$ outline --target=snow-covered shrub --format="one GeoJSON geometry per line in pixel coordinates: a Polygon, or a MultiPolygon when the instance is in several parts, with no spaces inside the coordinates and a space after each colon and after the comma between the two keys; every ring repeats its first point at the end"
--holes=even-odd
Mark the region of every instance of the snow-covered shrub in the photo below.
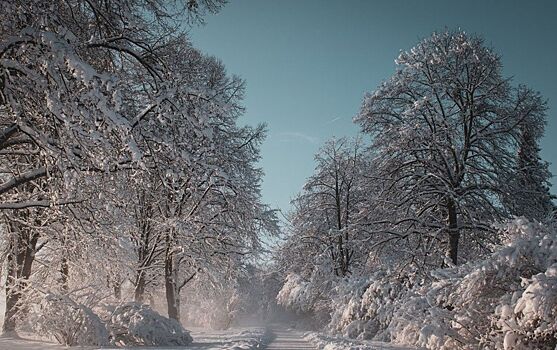
{"type": "MultiPolygon", "coordinates": [[[[488,258],[456,267],[431,271],[429,277],[421,280],[412,274],[400,275],[381,270],[367,277],[342,279],[334,281],[335,287],[327,292],[331,299],[331,318],[326,330],[331,333],[351,338],[390,341],[402,344],[410,344],[431,349],[554,349],[557,343],[557,230],[553,227],[532,223],[523,219],[516,219],[501,227],[499,234],[503,239],[503,245],[492,247],[494,253],[488,258]]],[[[290,275],[280,295],[288,305],[307,305],[311,308],[315,293],[312,283],[290,275]]]]}
{"type": "Polygon", "coordinates": [[[287,276],[285,283],[276,298],[279,304],[299,314],[311,316],[314,326],[325,327],[326,331],[346,337],[361,339],[388,339],[384,332],[389,324],[393,313],[404,294],[409,290],[412,274],[405,274],[391,273],[387,271],[379,271],[368,277],[334,278],[320,278],[318,274],[312,274],[309,279],[304,279],[299,275],[292,273],[287,276]]]}
{"type": "Polygon", "coordinates": [[[364,340],[359,340],[337,336],[332,336],[320,333],[312,332],[304,334],[304,339],[312,344],[317,350],[368,350],[372,349],[391,350],[410,350],[411,348],[392,346],[384,342],[364,340]]]}
{"type": "Polygon", "coordinates": [[[311,287],[310,283],[297,274],[292,273],[287,275],[283,286],[277,296],[277,301],[282,305],[288,308],[303,312],[311,311],[315,302],[313,294],[310,288],[311,287]]]}
{"type": "Polygon", "coordinates": [[[335,289],[336,296],[333,300],[333,314],[327,328],[330,332],[350,338],[361,339],[385,339],[383,332],[390,323],[393,312],[399,306],[400,300],[408,288],[409,283],[408,278],[384,271],[379,271],[368,278],[362,279],[351,279],[341,282],[335,289]]]}
{"type": "Polygon", "coordinates": [[[522,231],[526,233],[521,235],[522,241],[512,244],[506,254],[509,259],[528,259],[530,264],[521,277],[520,289],[508,296],[505,301],[498,306],[494,319],[494,323],[504,333],[503,349],[520,349],[524,348],[553,349],[557,347],[557,227],[548,228],[538,227],[535,233],[528,232],[529,227],[523,224],[522,231]]]}
{"type": "Polygon", "coordinates": [[[523,281],[523,286],[525,289],[521,296],[509,305],[504,305],[499,308],[500,316],[498,324],[505,333],[504,344],[504,349],[516,349],[529,346],[539,349],[545,348],[552,349],[557,347],[557,264],[553,264],[543,273],[535,274],[532,278],[523,281]]]}
{"type": "Polygon", "coordinates": [[[502,229],[501,235],[507,237],[506,245],[497,249],[490,257],[475,263],[433,272],[435,281],[415,289],[394,313],[389,331],[394,342],[418,345],[430,349],[474,349],[481,348],[504,349],[554,349],[557,344],[557,268],[557,235],[556,230],[518,218],[502,229]]]}
{"type": "MultiPolygon", "coordinates": [[[[422,287],[419,291],[409,294],[400,304],[399,309],[394,311],[391,322],[387,328],[393,342],[405,344],[412,344],[431,349],[477,349],[477,341],[475,337],[479,332],[474,333],[470,339],[458,333],[461,326],[458,322],[460,317],[456,314],[450,305],[444,303],[442,298],[435,298],[440,294],[446,295],[442,292],[444,288],[449,288],[450,284],[439,283],[422,287]],[[431,294],[426,291],[427,287],[432,287],[431,294]]],[[[487,314],[483,318],[477,318],[478,324],[487,321],[487,314]]]]}
{"type": "Polygon", "coordinates": [[[164,317],[159,314],[146,305],[131,302],[119,306],[115,308],[107,324],[113,343],[119,346],[182,346],[190,344],[192,341],[190,334],[175,320],[164,317]]]}
{"type": "Polygon", "coordinates": [[[362,300],[362,296],[371,283],[366,279],[354,279],[340,285],[335,288],[338,295],[332,302],[333,313],[330,321],[327,327],[329,331],[351,338],[356,338],[365,332],[366,325],[369,320],[365,316],[366,311],[361,308],[362,300]]]}
{"type": "Polygon", "coordinates": [[[296,312],[299,316],[308,316],[311,320],[311,324],[306,326],[323,326],[329,322],[332,310],[331,300],[334,292],[333,288],[334,280],[324,278],[318,273],[313,273],[308,280],[295,273],[290,273],[287,276],[284,284],[277,296],[277,303],[289,310],[296,312]]]}
{"type": "Polygon", "coordinates": [[[109,335],[103,322],[90,308],[73,300],[66,295],[47,294],[36,310],[35,309],[36,317],[34,327],[38,334],[48,335],[52,336],[61,344],[70,346],[83,345],[105,346],[109,344],[109,335]]]}
{"type": "Polygon", "coordinates": [[[313,276],[307,280],[296,274],[290,274],[277,298],[280,304],[302,312],[313,312],[317,309],[329,310],[331,316],[326,328],[328,332],[351,338],[381,340],[433,349],[488,349],[507,350],[530,349],[556,349],[557,342],[557,229],[549,224],[531,223],[520,217],[500,227],[499,236],[503,244],[491,247],[493,253],[484,259],[455,267],[431,271],[427,276],[379,271],[367,276],[332,279],[325,285],[316,283],[313,276]],[[323,306],[326,301],[330,302],[328,309],[323,306]]]}

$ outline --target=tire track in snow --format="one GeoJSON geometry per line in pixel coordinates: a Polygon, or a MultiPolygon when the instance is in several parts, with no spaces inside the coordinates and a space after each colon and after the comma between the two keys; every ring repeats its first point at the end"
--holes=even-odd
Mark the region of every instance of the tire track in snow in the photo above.
{"type": "Polygon", "coordinates": [[[270,350],[299,350],[308,349],[316,350],[316,348],[308,342],[304,340],[301,333],[293,331],[285,330],[273,330],[273,334],[275,335],[274,339],[269,343],[265,349],[270,350]]]}

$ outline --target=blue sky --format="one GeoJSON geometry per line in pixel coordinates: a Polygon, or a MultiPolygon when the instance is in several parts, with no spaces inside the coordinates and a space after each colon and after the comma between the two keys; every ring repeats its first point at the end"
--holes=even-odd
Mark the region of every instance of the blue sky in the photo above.
{"type": "Polygon", "coordinates": [[[359,129],[351,120],[358,111],[364,94],[372,91],[395,71],[394,60],[401,50],[410,48],[433,31],[461,28],[467,32],[481,34],[502,56],[505,75],[514,77],[514,83],[523,83],[541,92],[549,101],[548,126],[542,145],[542,157],[552,163],[551,170],[557,175],[557,90],[557,1],[492,1],[488,0],[450,1],[402,1],[232,0],[221,12],[206,18],[206,25],[191,30],[193,44],[206,53],[221,58],[230,74],[237,74],[247,81],[245,104],[247,111],[242,121],[249,124],[268,123],[269,135],[263,146],[261,165],[266,173],[262,189],[264,200],[272,206],[288,210],[290,201],[301,188],[314,167],[313,157],[322,143],[330,137],[356,135],[359,129]]]}

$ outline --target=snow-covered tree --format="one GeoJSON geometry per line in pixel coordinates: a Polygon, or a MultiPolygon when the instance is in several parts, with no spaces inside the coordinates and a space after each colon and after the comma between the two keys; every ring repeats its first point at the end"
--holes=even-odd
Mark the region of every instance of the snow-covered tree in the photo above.
{"type": "Polygon", "coordinates": [[[366,174],[369,164],[363,143],[359,138],[353,139],[342,138],[329,140],[315,156],[316,164],[314,174],[308,178],[302,192],[292,201],[293,209],[289,216],[289,225],[286,229],[285,241],[278,247],[275,259],[276,268],[284,281],[282,287],[277,296],[278,304],[287,309],[306,316],[308,321],[315,326],[325,325],[330,316],[331,299],[336,283],[346,278],[352,278],[364,273],[369,249],[365,234],[359,224],[360,216],[360,206],[369,195],[366,191],[366,174]]]}
{"type": "Polygon", "coordinates": [[[541,159],[540,152],[539,141],[543,135],[544,129],[546,123],[545,119],[538,116],[538,118],[527,118],[524,123],[520,125],[520,132],[519,136],[517,158],[513,176],[510,182],[513,186],[512,190],[512,194],[509,199],[509,204],[512,215],[523,216],[531,220],[545,221],[555,213],[556,208],[552,201],[556,197],[550,193],[550,182],[551,174],[548,168],[549,164],[541,159]]]}
{"type": "MultiPolygon", "coordinates": [[[[187,40],[185,23],[200,21],[205,13],[218,11],[225,1],[215,0],[177,1],[173,2],[128,0],[115,2],[74,0],[70,1],[0,1],[0,205],[7,263],[8,319],[22,309],[16,306],[21,293],[31,276],[32,264],[37,255],[48,268],[37,269],[47,288],[70,294],[73,283],[85,283],[88,278],[113,290],[116,298],[121,297],[121,287],[127,278],[133,279],[136,300],[142,300],[145,288],[155,277],[153,271],[159,268],[161,281],[166,272],[167,291],[175,293],[201,270],[214,272],[231,261],[236,262],[259,249],[259,233],[272,226],[273,219],[260,200],[259,186],[262,174],[255,164],[259,157],[259,145],[264,136],[264,127],[238,127],[235,122],[242,111],[243,80],[227,75],[221,62],[196,51],[187,40]],[[96,277],[79,269],[85,266],[96,272],[96,277]]],[[[13,330],[15,322],[4,322],[4,330],[13,330]]],[[[174,294],[168,298],[173,306],[179,298],[174,294]]],[[[169,312],[178,319],[177,307],[169,312]]]]}
{"type": "Polygon", "coordinates": [[[515,156],[521,135],[521,127],[527,119],[543,119],[546,107],[538,93],[524,87],[514,88],[501,72],[501,58],[491,49],[486,47],[482,38],[459,31],[436,33],[421,42],[411,50],[402,52],[396,61],[399,67],[395,75],[366,97],[356,121],[361,125],[363,131],[373,137],[374,165],[384,186],[377,205],[385,212],[385,217],[377,222],[379,232],[396,237],[400,242],[409,241],[419,236],[434,249],[443,249],[449,261],[455,264],[460,261],[458,251],[463,247],[468,253],[467,258],[486,250],[486,243],[497,241],[490,224],[510,214],[503,204],[508,196],[520,196],[520,193],[510,193],[507,179],[512,178],[515,167],[515,156]]]}
{"type": "Polygon", "coordinates": [[[363,176],[366,166],[364,159],[362,144],[360,140],[334,139],[326,143],[315,157],[316,163],[315,173],[308,179],[301,194],[293,200],[294,210],[291,215],[291,232],[288,239],[286,250],[293,251],[291,264],[295,268],[299,269],[308,264],[313,265],[315,261],[315,255],[308,256],[307,252],[312,251],[318,256],[325,256],[333,274],[341,277],[351,274],[362,262],[361,242],[354,225],[358,211],[358,204],[362,202],[364,196],[363,187],[363,176]],[[306,262],[298,261],[308,258],[306,262]]]}

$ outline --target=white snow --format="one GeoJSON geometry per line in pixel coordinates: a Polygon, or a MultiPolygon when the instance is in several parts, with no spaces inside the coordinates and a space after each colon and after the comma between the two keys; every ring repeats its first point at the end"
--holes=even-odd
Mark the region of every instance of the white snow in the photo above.
{"type": "Polygon", "coordinates": [[[0,337],[0,349],[5,350],[51,350],[68,349],[61,345],[56,344],[47,342],[39,341],[23,338],[0,337]]]}
{"type": "Polygon", "coordinates": [[[220,331],[197,329],[190,329],[194,341],[192,345],[192,349],[225,349],[229,350],[252,349],[260,348],[260,345],[268,341],[269,334],[266,329],[262,327],[242,328],[232,328],[220,331]]]}
{"type": "Polygon", "coordinates": [[[419,348],[397,345],[395,344],[377,341],[367,341],[350,339],[348,338],[327,336],[323,334],[310,332],[306,334],[305,339],[312,343],[320,350],[411,350],[419,348]]]}
{"type": "MultiPolygon", "coordinates": [[[[267,340],[267,333],[265,328],[255,327],[251,328],[232,328],[224,331],[220,331],[197,329],[191,332],[195,342],[189,346],[183,347],[147,347],[151,350],[163,349],[168,350],[183,350],[187,349],[196,350],[241,350],[258,349],[262,343],[267,340]]],[[[0,338],[0,350],[54,350],[67,349],[69,348],[46,341],[31,340],[30,336],[25,335],[21,338],[14,338],[10,337],[0,338]]],[[[94,347],[76,347],[76,349],[99,350],[102,348],[94,347]]],[[[102,347],[103,350],[111,350],[123,349],[117,347],[102,347]]],[[[126,347],[125,349],[131,350],[136,349],[145,349],[145,347],[126,347]]]]}

